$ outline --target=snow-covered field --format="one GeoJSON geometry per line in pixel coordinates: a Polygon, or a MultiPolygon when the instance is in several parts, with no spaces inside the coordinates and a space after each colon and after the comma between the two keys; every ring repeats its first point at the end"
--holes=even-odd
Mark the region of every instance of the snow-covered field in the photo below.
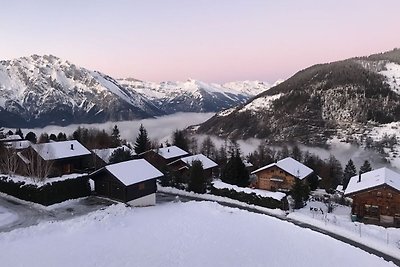
{"type": "Polygon", "coordinates": [[[289,213],[287,217],[302,222],[317,226],[318,227],[353,240],[360,243],[398,258],[400,254],[400,228],[389,228],[356,222],[352,222],[350,217],[351,211],[350,207],[340,205],[335,208],[332,213],[327,214],[327,208],[324,203],[317,201],[309,201],[305,207],[299,210],[289,213]],[[319,210],[322,209],[323,213],[319,210]],[[311,211],[310,208],[314,208],[311,211]]]}
{"type": "Polygon", "coordinates": [[[212,266],[377,266],[396,266],[361,250],[321,234],[266,216],[221,206],[215,203],[205,202],[188,202],[186,203],[169,203],[147,208],[130,208],[120,204],[111,206],[82,217],[60,222],[45,222],[35,226],[0,234],[1,266],[7,266],[212,266]]]}
{"type": "Polygon", "coordinates": [[[11,223],[17,220],[18,218],[18,216],[16,214],[1,206],[0,207],[0,226],[3,226],[11,223]]]}

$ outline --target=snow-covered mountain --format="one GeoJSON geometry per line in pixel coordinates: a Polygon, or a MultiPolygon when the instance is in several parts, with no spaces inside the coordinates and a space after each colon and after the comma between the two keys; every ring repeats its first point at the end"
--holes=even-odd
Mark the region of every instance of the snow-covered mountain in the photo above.
{"type": "Polygon", "coordinates": [[[215,112],[245,103],[252,97],[269,89],[272,85],[258,81],[231,82],[222,85],[214,83],[207,83],[192,79],[182,82],[170,82],[172,81],[158,83],[141,81],[127,78],[118,80],[118,82],[128,88],[141,94],[152,101],[152,103],[167,113],[182,112],[215,112]]]}
{"type": "Polygon", "coordinates": [[[133,79],[124,79],[116,80],[105,74],[83,68],[51,55],[40,56],[35,55],[0,62],[0,126],[15,127],[25,127],[42,126],[52,124],[65,125],[73,123],[89,123],[146,118],[180,112],[215,112],[244,103],[257,94],[271,88],[268,84],[261,82],[236,82],[223,85],[205,83],[200,81],[190,80],[183,82],[167,82],[157,83],[141,81],[133,79]]]}
{"type": "Polygon", "coordinates": [[[112,78],[99,72],[85,69],[51,55],[40,56],[34,55],[29,57],[24,57],[13,60],[0,61],[0,125],[11,127],[39,126],[53,124],[88,123],[130,119],[145,118],[165,114],[140,94],[133,91],[127,90],[112,78]]]}
{"type": "Polygon", "coordinates": [[[292,77],[257,96],[246,104],[219,112],[209,120],[198,127],[198,132],[236,138],[247,138],[251,137],[264,138],[272,142],[285,142],[292,141],[316,145],[325,144],[331,137],[339,137],[345,140],[353,140],[355,134],[367,134],[369,130],[375,126],[400,121],[400,49],[366,57],[356,58],[325,64],[321,64],[310,67],[297,73],[292,77]]]}

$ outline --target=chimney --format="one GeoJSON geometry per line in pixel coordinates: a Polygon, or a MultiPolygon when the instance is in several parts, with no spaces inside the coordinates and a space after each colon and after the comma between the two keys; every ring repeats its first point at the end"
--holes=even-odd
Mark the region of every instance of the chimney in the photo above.
{"type": "Polygon", "coordinates": [[[359,172],[358,184],[360,181],[361,183],[361,178],[362,172],[359,172]]]}
{"type": "Polygon", "coordinates": [[[168,148],[167,150],[168,154],[170,151],[168,148]]]}
{"type": "Polygon", "coordinates": [[[70,149],[73,150],[74,150],[74,148],[73,144],[71,144],[70,149]]]}

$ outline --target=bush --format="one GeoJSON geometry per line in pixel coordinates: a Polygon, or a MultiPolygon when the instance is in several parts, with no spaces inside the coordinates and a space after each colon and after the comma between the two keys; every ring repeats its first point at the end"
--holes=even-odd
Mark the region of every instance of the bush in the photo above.
{"type": "Polygon", "coordinates": [[[272,209],[277,209],[288,210],[288,203],[286,197],[284,198],[280,201],[273,198],[266,197],[262,197],[253,193],[249,194],[244,192],[238,192],[234,190],[230,189],[218,189],[214,187],[211,187],[210,193],[214,195],[225,197],[226,197],[250,204],[264,207],[272,209]]]}
{"type": "Polygon", "coordinates": [[[65,200],[89,196],[91,192],[89,183],[89,179],[87,176],[83,176],[73,179],[58,181],[40,186],[29,184],[26,185],[24,182],[15,182],[11,180],[6,176],[0,176],[0,191],[13,196],[17,198],[41,204],[46,206],[65,201],[65,200]]]}

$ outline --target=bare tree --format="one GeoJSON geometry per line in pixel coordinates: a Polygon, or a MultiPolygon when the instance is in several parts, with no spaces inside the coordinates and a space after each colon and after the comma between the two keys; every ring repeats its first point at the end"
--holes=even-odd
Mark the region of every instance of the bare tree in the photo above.
{"type": "Polygon", "coordinates": [[[18,167],[18,161],[16,151],[12,146],[10,147],[2,146],[0,150],[0,169],[3,173],[11,175],[15,174],[16,171],[18,167]]]}
{"type": "Polygon", "coordinates": [[[35,151],[34,149],[29,149],[26,154],[25,159],[25,166],[26,166],[25,170],[28,176],[32,178],[35,181],[42,181],[46,179],[49,175],[51,171],[54,161],[52,160],[44,160],[40,155],[40,150],[45,148],[41,147],[40,146],[39,151],[35,151]]]}

